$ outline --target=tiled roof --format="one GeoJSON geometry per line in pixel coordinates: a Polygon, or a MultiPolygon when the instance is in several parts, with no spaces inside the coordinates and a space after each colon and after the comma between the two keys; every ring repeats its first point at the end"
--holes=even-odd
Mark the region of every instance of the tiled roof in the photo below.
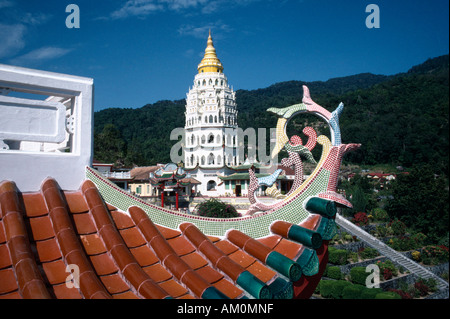
{"type": "Polygon", "coordinates": [[[151,172],[155,172],[156,170],[160,168],[160,166],[148,166],[144,167],[137,167],[133,168],[130,172],[130,176],[134,178],[136,180],[149,180],[149,175],[151,172]]]}
{"type": "Polygon", "coordinates": [[[315,288],[327,261],[327,241],[323,241],[315,231],[320,226],[321,216],[313,214],[299,225],[279,221],[271,225],[271,235],[256,240],[237,230],[229,230],[223,238],[207,236],[192,223],[185,222],[174,229],[155,224],[141,208],[134,206],[123,212],[105,203],[93,181],[85,180],[78,191],[62,191],[55,180],[49,178],[44,181],[39,192],[23,193],[10,180],[0,183],[0,298],[158,298],[190,299],[197,298],[308,298],[315,288]]]}

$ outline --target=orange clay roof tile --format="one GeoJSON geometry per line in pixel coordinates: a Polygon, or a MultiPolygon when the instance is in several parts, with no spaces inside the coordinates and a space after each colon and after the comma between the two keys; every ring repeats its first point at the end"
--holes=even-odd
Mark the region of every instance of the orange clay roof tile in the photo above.
{"type": "MultiPolygon", "coordinates": [[[[241,298],[250,294],[237,284],[238,276],[246,271],[268,285],[279,277],[277,272],[265,264],[265,259],[271,252],[276,251],[293,260],[297,260],[303,250],[304,246],[286,238],[291,224],[280,223],[276,234],[255,240],[238,231],[228,232],[227,238],[205,235],[195,225],[187,223],[179,225],[179,229],[172,229],[154,223],[141,208],[130,207],[128,212],[123,212],[105,202],[94,184],[87,179],[77,191],[62,191],[55,180],[50,178],[44,181],[39,192],[21,194],[12,182],[2,182],[0,189],[0,298],[37,298],[41,296],[62,299],[95,298],[131,299],[140,298],[160,298],[193,299],[205,297],[211,288],[229,298],[241,298]],[[66,268],[72,264],[78,265],[80,284],[77,289],[66,282],[70,274],[66,268]],[[21,258],[25,260],[21,265],[15,265],[21,258]],[[35,253],[31,254],[31,247],[35,247],[35,253]],[[17,272],[23,274],[17,278],[17,272]]],[[[310,229],[317,229],[321,217],[312,213],[300,226],[310,229]]],[[[309,279],[303,277],[295,287],[297,296],[301,296],[303,287],[309,279]]],[[[324,256],[317,250],[321,261],[324,256]]]]}

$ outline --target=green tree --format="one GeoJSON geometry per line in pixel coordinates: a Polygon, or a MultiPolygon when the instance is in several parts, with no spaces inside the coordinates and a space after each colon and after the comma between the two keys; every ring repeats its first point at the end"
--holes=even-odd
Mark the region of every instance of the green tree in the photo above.
{"type": "Polygon", "coordinates": [[[223,218],[232,218],[240,216],[240,215],[237,211],[234,206],[225,203],[215,198],[212,198],[200,203],[196,206],[197,214],[204,217],[223,218]]]}
{"type": "Polygon", "coordinates": [[[391,218],[398,219],[404,222],[406,226],[420,232],[424,233],[431,242],[436,242],[448,233],[449,211],[449,204],[448,206],[449,195],[445,180],[443,176],[436,176],[433,167],[427,163],[413,168],[409,174],[400,174],[393,183],[391,188],[393,197],[387,204],[387,210],[391,218]]]}
{"type": "Polygon", "coordinates": [[[354,188],[352,192],[351,202],[353,206],[353,211],[354,213],[361,212],[365,212],[366,210],[367,204],[367,200],[365,195],[362,189],[358,186],[354,186],[354,188]]]}
{"type": "Polygon", "coordinates": [[[106,124],[103,129],[101,133],[94,135],[94,149],[95,159],[102,162],[109,163],[114,163],[119,165],[123,164],[126,156],[126,143],[122,137],[120,132],[114,124],[106,124]]]}

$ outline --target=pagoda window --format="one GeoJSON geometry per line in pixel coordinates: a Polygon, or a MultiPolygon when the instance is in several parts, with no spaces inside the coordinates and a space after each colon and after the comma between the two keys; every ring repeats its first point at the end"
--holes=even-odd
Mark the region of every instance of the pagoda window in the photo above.
{"type": "Polygon", "coordinates": [[[214,118],[214,122],[217,123],[218,121],[218,119],[216,115],[214,118]]]}
{"type": "Polygon", "coordinates": [[[213,143],[214,141],[214,135],[211,133],[208,137],[208,143],[213,143]]]}
{"type": "Polygon", "coordinates": [[[191,135],[191,145],[194,145],[194,135],[191,135]]]}
{"type": "MultiPolygon", "coordinates": [[[[206,84],[206,80],[203,80],[202,85],[205,86],[206,84]]],[[[203,73],[203,70],[202,71],[203,73]]]]}
{"type": "Polygon", "coordinates": [[[217,164],[220,165],[221,165],[221,158],[220,154],[217,158],[217,164]]]}
{"type": "Polygon", "coordinates": [[[210,153],[210,155],[208,157],[208,165],[214,165],[215,163],[215,158],[213,154],[214,153],[210,153]]]}
{"type": "Polygon", "coordinates": [[[192,166],[194,166],[194,155],[192,154],[190,159],[191,165],[192,166]]]}
{"type": "Polygon", "coordinates": [[[209,85],[212,85],[212,80],[210,78],[209,83],[209,85]]]}
{"type": "Polygon", "coordinates": [[[213,117],[211,114],[209,117],[209,123],[213,123],[213,117]]]}
{"type": "Polygon", "coordinates": [[[219,134],[218,136],[217,134],[216,143],[219,144],[220,144],[221,139],[219,134]]]}
{"type": "Polygon", "coordinates": [[[209,182],[208,180],[207,187],[207,191],[210,191],[215,190],[216,184],[216,182],[212,180],[210,180],[209,182]]]}
{"type": "Polygon", "coordinates": [[[201,161],[201,165],[205,165],[205,156],[202,156],[201,161]]]}
{"type": "Polygon", "coordinates": [[[206,143],[206,138],[204,134],[201,139],[201,143],[204,144],[206,143]]]}
{"type": "Polygon", "coordinates": [[[215,80],[215,85],[218,85],[218,79],[215,80]]]}
{"type": "Polygon", "coordinates": [[[225,181],[225,189],[228,190],[230,189],[230,181],[225,181]]]}
{"type": "Polygon", "coordinates": [[[207,115],[206,117],[205,115],[204,122],[204,123],[208,123],[207,115]]]}

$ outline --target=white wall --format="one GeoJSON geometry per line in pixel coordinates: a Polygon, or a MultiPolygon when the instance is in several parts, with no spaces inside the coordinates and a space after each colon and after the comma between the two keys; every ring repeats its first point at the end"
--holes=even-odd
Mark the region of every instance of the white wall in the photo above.
{"type": "Polygon", "coordinates": [[[93,79],[30,69],[0,64],[0,87],[4,88],[2,98],[2,113],[14,118],[18,126],[14,132],[0,126],[0,142],[4,147],[0,149],[0,181],[5,180],[14,181],[22,192],[39,190],[42,182],[48,177],[55,178],[63,190],[77,190],[85,178],[85,167],[92,164],[93,144],[92,136],[93,118],[93,79]],[[49,117],[44,114],[37,116],[38,108],[44,108],[52,105],[57,109],[63,104],[66,109],[63,116],[60,114],[49,117]],[[47,138],[46,135],[57,135],[61,133],[61,124],[64,129],[64,139],[58,138],[47,138]],[[30,112],[16,112],[12,109],[19,107],[28,108],[30,112]],[[16,96],[24,93],[33,94],[25,97],[26,101],[16,96]],[[47,129],[50,124],[58,128],[58,132],[47,129]]]}

